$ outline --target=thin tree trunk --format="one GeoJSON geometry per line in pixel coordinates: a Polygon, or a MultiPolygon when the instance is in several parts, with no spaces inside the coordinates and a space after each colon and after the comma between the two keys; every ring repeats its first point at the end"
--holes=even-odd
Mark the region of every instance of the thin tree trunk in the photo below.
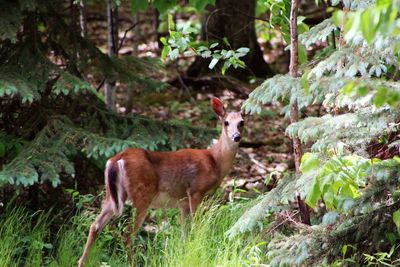
{"type": "MultiPolygon", "coordinates": [[[[289,74],[293,77],[298,77],[298,41],[297,20],[298,4],[298,0],[291,0],[292,4],[290,16],[290,28],[291,40],[290,57],[289,74]]],[[[302,152],[300,140],[297,138],[293,138],[294,156],[296,173],[299,174],[301,170],[299,169],[301,160],[302,152]]],[[[296,100],[292,105],[290,111],[290,122],[293,123],[298,121],[298,105],[296,100]]]]}
{"type": "MultiPolygon", "coordinates": [[[[138,48],[139,44],[139,40],[141,39],[141,34],[139,22],[140,22],[140,13],[135,14],[137,15],[133,15],[132,20],[133,25],[137,25],[132,29],[133,33],[132,52],[133,57],[134,56],[138,56],[139,52],[138,48]]],[[[131,87],[127,88],[126,97],[127,100],[125,106],[126,108],[125,113],[127,114],[131,113],[133,107],[134,95],[134,91],[131,87]]]]}
{"type": "Polygon", "coordinates": [[[86,36],[87,38],[87,18],[86,7],[85,0],[80,0],[79,3],[79,9],[80,13],[79,17],[80,23],[81,36],[85,38],[86,36]]]}
{"type": "MultiPolygon", "coordinates": [[[[117,6],[114,5],[112,0],[107,0],[107,10],[108,32],[108,54],[111,58],[117,56],[118,50],[118,11],[117,6]]],[[[115,102],[115,81],[106,79],[105,86],[105,101],[107,106],[110,110],[115,111],[116,107],[115,102]]]]}
{"type": "MultiPolygon", "coordinates": [[[[298,0],[291,0],[290,26],[291,43],[290,54],[290,59],[289,74],[293,77],[298,77],[298,35],[297,24],[298,4],[298,0]]],[[[292,139],[293,145],[293,149],[296,175],[300,175],[300,166],[302,154],[302,149],[300,139],[295,137],[292,139]]],[[[297,198],[301,216],[303,223],[310,224],[309,210],[304,202],[298,194],[297,198]]],[[[296,99],[290,108],[290,122],[294,123],[298,121],[298,104],[296,99]]]]}

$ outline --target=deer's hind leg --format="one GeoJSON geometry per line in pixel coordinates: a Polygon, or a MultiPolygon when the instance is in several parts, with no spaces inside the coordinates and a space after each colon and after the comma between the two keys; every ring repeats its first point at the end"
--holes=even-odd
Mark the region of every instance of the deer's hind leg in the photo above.
{"type": "Polygon", "coordinates": [[[102,209],[100,213],[96,219],[92,224],[90,227],[90,229],[87,241],[82,255],[79,261],[78,265],[79,267],[83,267],[85,262],[86,261],[89,254],[90,250],[99,234],[107,223],[109,222],[112,217],[116,215],[115,211],[113,210],[112,206],[111,197],[104,202],[102,209]]]}
{"type": "Polygon", "coordinates": [[[133,231],[131,226],[126,230],[128,231],[125,243],[128,247],[132,242],[131,238],[135,235],[146,218],[147,212],[153,200],[157,193],[157,184],[154,182],[150,182],[149,176],[148,176],[138,177],[136,180],[134,186],[135,187],[128,191],[131,192],[129,197],[132,202],[132,206],[136,209],[136,212],[134,220],[133,231]]]}

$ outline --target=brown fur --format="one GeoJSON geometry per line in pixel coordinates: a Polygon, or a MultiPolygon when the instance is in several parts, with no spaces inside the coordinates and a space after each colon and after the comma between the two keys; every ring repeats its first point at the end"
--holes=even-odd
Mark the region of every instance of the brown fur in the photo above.
{"type": "Polygon", "coordinates": [[[225,115],[222,103],[219,99],[213,99],[212,106],[222,122],[223,127],[219,141],[209,149],[184,149],[172,152],[152,152],[142,149],[130,148],[109,159],[105,172],[106,196],[101,213],[91,227],[86,245],[78,266],[82,267],[97,236],[111,217],[121,214],[124,203],[129,199],[136,210],[136,216],[133,232],[134,234],[144,221],[148,208],[169,208],[180,207],[182,220],[190,213],[193,214],[204,197],[215,192],[224,177],[230,169],[237,151],[238,143],[234,141],[234,136],[240,134],[239,125],[243,120],[240,113],[234,112],[225,115]],[[117,178],[108,176],[111,170],[117,170],[117,178]],[[230,125],[225,125],[223,121],[228,121],[230,125]]]}

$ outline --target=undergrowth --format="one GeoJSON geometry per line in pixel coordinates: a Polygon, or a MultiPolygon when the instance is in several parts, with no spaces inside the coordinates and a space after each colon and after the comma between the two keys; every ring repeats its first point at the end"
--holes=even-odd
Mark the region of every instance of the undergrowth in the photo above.
{"type": "MultiPolygon", "coordinates": [[[[265,242],[261,242],[256,233],[238,237],[232,240],[228,239],[226,233],[243,213],[244,209],[250,205],[250,201],[221,204],[213,198],[204,202],[199,209],[194,218],[190,219],[184,232],[179,222],[179,212],[175,210],[159,210],[151,211],[150,216],[152,223],[148,223],[145,231],[141,230],[136,237],[133,250],[128,252],[123,243],[123,231],[127,224],[132,223],[129,210],[121,218],[115,219],[104,229],[92,250],[86,266],[178,266],[256,266],[265,261],[264,255],[265,247],[265,242]]],[[[97,214],[98,209],[83,209],[62,225],[57,227],[52,226],[54,211],[33,213],[21,208],[9,207],[0,217],[0,266],[43,266],[62,267],[75,266],[82,252],[90,225],[97,214]],[[50,229],[59,229],[55,233],[50,229]]]]}

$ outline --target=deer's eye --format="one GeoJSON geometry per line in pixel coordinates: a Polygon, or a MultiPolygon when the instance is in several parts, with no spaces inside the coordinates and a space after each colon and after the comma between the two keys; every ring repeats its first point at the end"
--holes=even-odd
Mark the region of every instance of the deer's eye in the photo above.
{"type": "Polygon", "coordinates": [[[227,126],[229,126],[229,122],[228,121],[224,121],[224,125],[227,126]]]}
{"type": "Polygon", "coordinates": [[[243,127],[244,125],[244,121],[240,121],[238,125],[239,127],[243,127]]]}

